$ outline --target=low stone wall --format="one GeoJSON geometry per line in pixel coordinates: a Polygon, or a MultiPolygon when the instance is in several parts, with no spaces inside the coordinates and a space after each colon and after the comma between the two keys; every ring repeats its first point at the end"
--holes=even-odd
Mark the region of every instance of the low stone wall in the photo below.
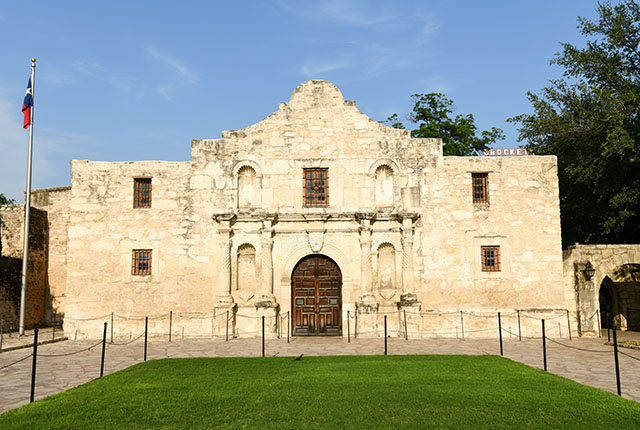
{"type": "MultiPolygon", "coordinates": [[[[0,241],[1,245],[0,264],[0,322],[3,326],[3,330],[15,329],[19,324],[19,317],[21,282],[23,243],[23,229],[24,205],[7,205],[0,207],[0,218],[2,222],[0,229],[0,241]]],[[[30,224],[29,249],[28,279],[25,315],[25,328],[41,327],[45,322],[48,256],[47,213],[32,207],[30,224]]]]}

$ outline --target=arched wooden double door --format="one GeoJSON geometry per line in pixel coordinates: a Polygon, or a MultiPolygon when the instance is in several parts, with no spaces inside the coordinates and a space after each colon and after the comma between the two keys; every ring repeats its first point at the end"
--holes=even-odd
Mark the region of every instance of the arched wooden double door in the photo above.
{"type": "Polygon", "coordinates": [[[292,276],[292,295],[293,335],[342,335],[341,318],[341,310],[342,300],[341,296],[342,280],[340,269],[334,261],[322,255],[311,255],[301,260],[294,269],[292,276]]]}

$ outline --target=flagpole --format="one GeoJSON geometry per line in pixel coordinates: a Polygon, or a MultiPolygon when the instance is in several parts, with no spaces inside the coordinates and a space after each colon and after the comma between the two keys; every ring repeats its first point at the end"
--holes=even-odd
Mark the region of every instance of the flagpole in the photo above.
{"type": "Polygon", "coordinates": [[[29,134],[28,157],[28,165],[26,189],[25,211],[24,220],[23,247],[22,276],[21,297],[19,323],[19,335],[24,335],[25,308],[27,281],[28,261],[29,239],[30,214],[31,194],[32,164],[33,131],[34,123],[33,123],[35,103],[35,65],[36,59],[32,57],[31,72],[31,94],[34,102],[30,110],[30,123],[29,134]]]}

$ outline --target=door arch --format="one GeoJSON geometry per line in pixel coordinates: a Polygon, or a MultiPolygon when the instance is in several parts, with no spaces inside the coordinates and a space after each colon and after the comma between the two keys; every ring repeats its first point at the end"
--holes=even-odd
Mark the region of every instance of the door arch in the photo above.
{"type": "Polygon", "coordinates": [[[323,255],[315,254],[301,259],[294,268],[291,279],[292,289],[292,323],[294,335],[342,335],[342,276],[338,265],[331,259],[323,255]]]}

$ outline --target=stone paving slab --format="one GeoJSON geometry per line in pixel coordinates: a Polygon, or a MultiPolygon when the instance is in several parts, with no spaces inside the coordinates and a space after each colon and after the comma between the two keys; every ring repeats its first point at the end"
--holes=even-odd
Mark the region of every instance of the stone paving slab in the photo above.
{"type": "MultiPolygon", "coordinates": [[[[98,378],[100,370],[101,345],[94,341],[78,341],[68,341],[39,346],[38,353],[35,398],[39,399],[98,378]]],[[[547,339],[548,370],[553,373],[612,393],[616,393],[613,347],[605,345],[605,339],[547,339]]],[[[236,339],[231,341],[204,339],[179,339],[169,343],[166,339],[150,339],[148,346],[148,359],[187,357],[261,357],[261,339],[236,339]]],[[[345,338],[331,337],[312,338],[298,337],[287,343],[286,339],[267,340],[265,346],[266,356],[369,355],[382,355],[384,351],[384,339],[353,339],[349,344],[345,338]]],[[[498,339],[436,339],[406,340],[394,338],[388,340],[388,354],[447,354],[496,355],[500,353],[498,339]]],[[[0,413],[15,408],[29,402],[32,357],[0,371],[0,413]]],[[[144,339],[138,339],[127,345],[108,344],[106,348],[105,374],[109,374],[143,361],[144,339]]],[[[543,366],[542,344],[540,339],[504,339],[504,356],[542,370],[543,366]]],[[[625,348],[620,358],[622,394],[629,399],[640,401],[640,351],[625,348]]],[[[0,354],[0,368],[30,355],[31,350],[21,349],[0,354]]]]}
{"type": "MultiPolygon", "coordinates": [[[[24,335],[20,336],[17,331],[0,333],[1,343],[0,352],[10,351],[16,349],[33,347],[34,335],[34,330],[24,330],[24,335]]],[[[65,334],[60,327],[47,327],[39,329],[38,340],[39,344],[55,342],[62,340],[66,340],[65,334]]]]}

